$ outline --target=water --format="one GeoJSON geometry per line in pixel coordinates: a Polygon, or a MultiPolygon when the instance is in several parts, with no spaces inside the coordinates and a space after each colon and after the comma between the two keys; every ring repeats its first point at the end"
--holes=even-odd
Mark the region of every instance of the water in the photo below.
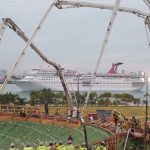
{"type": "Polygon", "coordinates": [[[21,89],[15,85],[13,84],[7,84],[6,88],[4,89],[4,93],[11,92],[15,94],[18,94],[21,98],[25,98],[25,99],[29,100],[30,96],[30,92],[25,91],[21,91],[23,90],[21,89]]]}
{"type": "MultiPolygon", "coordinates": [[[[30,92],[24,91],[23,92],[20,88],[13,84],[8,84],[5,89],[4,92],[4,93],[9,92],[11,92],[15,94],[18,94],[19,96],[28,100],[30,96],[30,92]]],[[[123,92],[126,93],[133,95],[135,98],[141,98],[139,99],[143,100],[146,98],[144,96],[146,92],[146,87],[145,87],[141,90],[143,91],[137,91],[123,92]]],[[[148,93],[150,93],[150,88],[148,89],[148,93]]],[[[149,82],[149,87],[150,87],[150,83],[149,82]]],[[[115,93],[119,93],[117,92],[112,92],[115,93]]],[[[121,91],[120,93],[122,93],[121,91]]]]}

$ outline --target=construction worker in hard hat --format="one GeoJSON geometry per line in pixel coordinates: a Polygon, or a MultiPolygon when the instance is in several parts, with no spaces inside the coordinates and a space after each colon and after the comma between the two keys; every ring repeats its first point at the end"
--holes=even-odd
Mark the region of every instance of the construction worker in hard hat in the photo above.
{"type": "Polygon", "coordinates": [[[40,144],[37,148],[37,150],[46,150],[46,146],[42,143],[44,142],[40,142],[40,144]]]}
{"type": "Polygon", "coordinates": [[[29,143],[26,145],[26,148],[25,146],[23,150],[33,150],[33,149],[29,143]]]}
{"type": "Polygon", "coordinates": [[[53,150],[54,149],[53,146],[53,142],[50,141],[48,147],[47,145],[46,150],[53,150]]]}
{"type": "Polygon", "coordinates": [[[15,144],[14,143],[10,143],[12,144],[9,146],[11,146],[10,150],[17,150],[19,149],[15,148],[15,144]]]}
{"type": "Polygon", "coordinates": [[[104,142],[102,142],[97,146],[96,150],[107,150],[104,142]]]}
{"type": "Polygon", "coordinates": [[[115,126],[117,126],[118,120],[118,113],[116,109],[114,109],[113,117],[114,119],[115,126]]]}
{"type": "Polygon", "coordinates": [[[84,144],[83,142],[79,148],[79,150],[87,150],[85,142],[84,144]]]}
{"type": "Polygon", "coordinates": [[[120,125],[118,125],[122,127],[123,123],[124,123],[124,119],[123,115],[119,112],[118,113],[118,118],[120,125]]]}
{"type": "Polygon", "coordinates": [[[58,148],[57,146],[56,150],[66,150],[65,144],[64,146],[62,143],[63,142],[60,142],[58,148]]]}
{"type": "Polygon", "coordinates": [[[66,146],[66,150],[75,150],[75,148],[72,143],[72,140],[68,140],[68,144],[67,142],[68,145],[66,146]]]}

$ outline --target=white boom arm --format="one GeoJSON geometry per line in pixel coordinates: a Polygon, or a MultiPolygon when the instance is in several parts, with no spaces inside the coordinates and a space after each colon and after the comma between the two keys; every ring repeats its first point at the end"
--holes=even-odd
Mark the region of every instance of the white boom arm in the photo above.
{"type": "MultiPolygon", "coordinates": [[[[77,8],[84,7],[95,8],[102,9],[113,10],[114,5],[107,4],[93,3],[86,2],[72,1],[68,1],[58,0],[55,4],[55,5],[58,9],[69,8],[77,8]]],[[[146,20],[145,22],[149,29],[150,31],[150,13],[145,12],[138,9],[131,8],[127,7],[121,7],[121,5],[118,9],[118,11],[123,12],[134,14],[145,19],[146,20]]],[[[145,0],[147,4],[148,7],[150,7],[150,0],[145,0]]]]}
{"type": "MultiPolygon", "coordinates": [[[[56,2],[55,6],[60,9],[63,9],[63,6],[77,8],[82,7],[97,8],[102,9],[113,10],[114,6],[114,5],[107,4],[93,3],[86,2],[74,1],[66,1],[60,0],[56,2]]],[[[137,15],[137,16],[147,18],[145,17],[150,17],[150,14],[146,12],[136,9],[125,7],[121,7],[121,5],[118,9],[118,11],[122,12],[131,13],[137,15]]]]}
{"type": "MultiPolygon", "coordinates": [[[[56,63],[49,60],[48,59],[47,57],[43,55],[39,49],[32,43],[31,42],[30,46],[44,61],[50,65],[52,65],[57,71],[59,77],[61,81],[62,85],[64,89],[65,94],[67,99],[68,108],[69,110],[73,110],[73,106],[75,106],[75,103],[72,98],[71,93],[70,93],[66,82],[63,75],[63,70],[60,65],[56,64],[56,63]]],[[[3,18],[3,30],[4,30],[6,26],[7,26],[14,31],[26,42],[28,42],[29,39],[27,37],[23,31],[9,18],[3,18]]]]}
{"type": "Polygon", "coordinates": [[[150,8],[150,0],[143,0],[148,7],[150,8]]]}

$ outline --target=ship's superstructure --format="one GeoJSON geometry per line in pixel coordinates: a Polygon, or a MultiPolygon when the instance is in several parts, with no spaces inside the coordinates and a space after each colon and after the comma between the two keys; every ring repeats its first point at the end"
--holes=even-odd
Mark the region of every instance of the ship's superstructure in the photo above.
{"type": "MultiPolygon", "coordinates": [[[[107,74],[97,74],[95,75],[92,90],[96,92],[103,91],[128,91],[141,90],[143,87],[145,83],[145,78],[144,74],[140,73],[136,74],[137,73],[130,73],[126,74],[124,70],[121,74],[117,73],[117,66],[123,63],[116,63],[118,64],[113,64],[112,67],[107,74]]],[[[63,88],[59,77],[56,70],[49,68],[37,68],[35,69],[34,69],[28,74],[22,78],[23,79],[13,81],[13,83],[17,85],[19,87],[24,91],[28,91],[39,90],[44,89],[42,88],[50,89],[53,91],[63,91],[63,88]]],[[[92,75],[91,73],[78,74],[77,72],[69,70],[65,71],[64,72],[64,77],[69,86],[69,90],[72,91],[78,91],[78,87],[81,92],[87,92],[91,83],[92,75]]]]}

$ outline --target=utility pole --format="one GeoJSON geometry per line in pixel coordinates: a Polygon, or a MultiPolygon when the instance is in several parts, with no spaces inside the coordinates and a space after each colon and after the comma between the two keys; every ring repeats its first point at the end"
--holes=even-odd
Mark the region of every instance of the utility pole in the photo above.
{"type": "Polygon", "coordinates": [[[79,92],[80,88],[79,90],[80,86],[80,74],[77,74],[77,82],[78,80],[77,85],[77,119],[79,117],[79,113],[80,101],[80,90],[79,92]]]}
{"type": "Polygon", "coordinates": [[[79,108],[80,102],[80,98],[79,97],[80,93],[79,89],[80,85],[79,86],[80,82],[80,74],[77,75],[78,81],[78,110],[79,108]]]}
{"type": "Polygon", "coordinates": [[[145,97],[146,95],[145,108],[145,138],[147,134],[147,128],[148,114],[148,95],[149,97],[148,90],[148,75],[146,78],[146,93],[145,97]]]}

